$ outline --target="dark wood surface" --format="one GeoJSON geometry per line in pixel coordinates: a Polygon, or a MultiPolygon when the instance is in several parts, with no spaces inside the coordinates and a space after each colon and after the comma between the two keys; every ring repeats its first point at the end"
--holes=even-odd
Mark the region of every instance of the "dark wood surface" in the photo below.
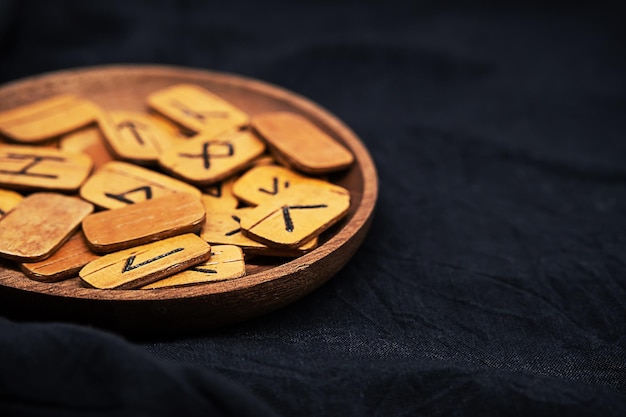
{"type": "Polygon", "coordinates": [[[44,283],[31,280],[20,272],[18,266],[9,261],[0,261],[0,310],[13,319],[64,320],[86,323],[134,334],[159,332],[168,333],[214,327],[247,319],[276,309],[293,302],[314,290],[336,274],[349,260],[363,241],[373,214],[378,188],[375,166],[366,148],[356,135],[336,117],[305,98],[280,88],[258,81],[221,73],[172,67],[142,66],[109,66],[52,73],[11,83],[0,88],[0,111],[59,93],[75,93],[94,101],[104,109],[146,110],[145,98],[153,91],[182,82],[197,84],[227,99],[253,116],[270,111],[291,111],[301,114],[351,150],[355,157],[355,164],[348,170],[332,176],[332,181],[351,191],[351,206],[348,216],[323,234],[318,249],[295,259],[265,258],[252,259],[247,268],[247,276],[232,280],[180,288],[145,290],[99,290],[85,287],[77,278],[55,283],[44,283]]]}

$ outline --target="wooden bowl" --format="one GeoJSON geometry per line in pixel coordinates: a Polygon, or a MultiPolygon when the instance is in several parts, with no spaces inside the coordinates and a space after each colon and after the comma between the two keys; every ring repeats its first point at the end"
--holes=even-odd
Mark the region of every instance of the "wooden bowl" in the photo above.
{"type": "Polygon", "coordinates": [[[105,109],[146,110],[145,99],[150,92],[179,83],[195,83],[227,99],[252,115],[270,111],[284,110],[299,113],[308,118],[353,152],[356,162],[350,169],[332,177],[332,181],[348,189],[351,194],[351,207],[347,217],[320,236],[320,247],[295,259],[264,259],[247,265],[247,275],[237,279],[186,287],[152,290],[101,290],[84,287],[78,278],[56,283],[42,283],[29,279],[20,272],[17,264],[0,260],[0,310],[5,316],[20,320],[58,320],[86,323],[130,334],[164,334],[219,326],[244,320],[279,308],[295,301],[317,288],[339,271],[349,260],[363,241],[372,218],[378,190],[375,166],[366,148],[353,132],[334,116],[307,99],[278,87],[247,78],[202,70],[155,66],[108,66],[102,67],[63,71],[12,82],[0,88],[0,111],[60,93],[74,93],[92,100],[105,109]]]}

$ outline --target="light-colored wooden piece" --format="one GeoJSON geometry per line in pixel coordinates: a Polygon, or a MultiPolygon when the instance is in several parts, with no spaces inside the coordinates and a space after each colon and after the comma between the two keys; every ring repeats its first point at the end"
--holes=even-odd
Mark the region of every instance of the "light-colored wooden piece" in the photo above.
{"type": "Polygon", "coordinates": [[[185,233],[199,232],[205,220],[205,209],[199,198],[190,194],[182,193],[173,194],[137,203],[120,208],[91,214],[83,220],[82,227],[89,247],[97,253],[108,253],[185,233]]]}
{"type": "Polygon", "coordinates": [[[21,263],[21,269],[26,275],[32,279],[43,282],[56,282],[77,276],[79,270],[88,263],[100,257],[90,250],[86,243],[83,232],[78,229],[53,255],[39,262],[25,263],[21,263]]]}
{"type": "MultiPolygon", "coordinates": [[[[236,180],[233,186],[233,193],[237,198],[250,205],[258,205],[268,201],[280,195],[291,187],[298,184],[309,184],[313,186],[328,187],[335,187],[330,183],[323,180],[302,175],[288,168],[276,165],[260,165],[249,170],[236,180]]],[[[343,189],[337,186],[340,193],[343,189]]]]}
{"type": "Polygon", "coordinates": [[[271,145],[272,149],[283,157],[285,162],[301,171],[312,174],[322,174],[345,169],[353,163],[354,158],[351,152],[332,137],[326,133],[308,119],[298,114],[290,112],[273,112],[255,116],[251,122],[255,130],[271,145]]]}
{"type": "Polygon", "coordinates": [[[281,196],[255,207],[241,217],[241,224],[242,230],[245,235],[272,247],[298,247],[318,235],[331,226],[347,213],[350,205],[350,193],[346,190],[339,190],[337,186],[320,187],[308,184],[298,184],[283,192],[281,196]]]}
{"type": "Polygon", "coordinates": [[[208,220],[203,227],[200,236],[212,245],[235,245],[241,248],[248,255],[253,255],[279,257],[296,257],[304,254],[316,248],[318,243],[318,239],[314,238],[300,247],[294,248],[281,248],[271,247],[245,236],[241,231],[240,216],[244,215],[252,208],[242,208],[240,209],[222,212],[213,212],[208,216],[208,220]]]}
{"type": "Polygon", "coordinates": [[[228,211],[236,209],[239,203],[238,199],[233,195],[233,185],[235,181],[235,178],[230,178],[202,189],[202,195],[201,199],[207,213],[228,211]]]}
{"type": "Polygon", "coordinates": [[[84,217],[93,211],[93,205],[78,198],[52,193],[35,193],[26,197],[10,212],[0,220],[0,256],[22,262],[31,262],[38,261],[50,256],[67,240],[80,224],[84,217]]]}
{"type": "Polygon", "coordinates": [[[121,161],[113,161],[104,165],[90,177],[80,189],[81,197],[103,208],[112,209],[119,208],[142,201],[148,200],[171,194],[188,193],[200,198],[201,194],[200,190],[186,183],[151,170],[121,161]]]}
{"type": "Polygon", "coordinates": [[[129,289],[138,288],[159,280],[210,259],[210,245],[194,234],[184,234],[155,242],[146,244],[105,255],[91,262],[80,270],[79,275],[83,281],[94,288],[105,289],[129,289]]]}
{"type": "Polygon", "coordinates": [[[23,197],[21,194],[11,190],[0,189],[0,218],[1,218],[12,210],[16,206],[22,201],[23,197]]]}
{"type": "Polygon", "coordinates": [[[98,107],[88,100],[69,94],[63,94],[41,100],[0,113],[0,132],[18,142],[29,143],[42,141],[68,132],[77,129],[94,121],[99,111],[98,107]]]}
{"type": "Polygon", "coordinates": [[[202,134],[190,139],[186,142],[170,148],[159,157],[159,163],[162,167],[176,176],[199,185],[208,185],[222,180],[229,177],[248,166],[251,162],[265,151],[265,144],[255,134],[248,130],[236,130],[223,133],[217,136],[209,138],[202,134]]]}
{"type": "Polygon", "coordinates": [[[171,287],[178,287],[203,283],[223,281],[231,279],[239,278],[245,275],[245,266],[243,253],[240,247],[232,245],[218,245],[211,247],[211,256],[208,261],[195,266],[164,279],[142,287],[142,289],[151,289],[171,287]]]}
{"type": "Polygon", "coordinates": [[[94,169],[98,169],[105,164],[115,159],[104,143],[104,138],[101,131],[97,125],[89,126],[68,134],[60,138],[59,143],[59,149],[66,152],[83,153],[89,156],[93,162],[94,169]]]}
{"type": "Polygon", "coordinates": [[[43,190],[76,191],[86,179],[92,168],[92,160],[86,155],[67,152],[56,149],[31,146],[9,145],[0,145],[0,185],[12,189],[43,190]]]}
{"type": "Polygon", "coordinates": [[[72,91],[90,99],[106,109],[122,108],[139,111],[145,110],[145,97],[151,92],[179,83],[195,83],[233,102],[252,115],[264,112],[287,110],[297,112],[309,117],[351,149],[357,160],[348,170],[333,176],[332,181],[351,191],[352,201],[348,217],[320,236],[319,248],[295,259],[281,258],[261,258],[246,260],[246,277],[203,285],[163,289],[156,291],[104,291],[80,285],[80,280],[66,280],[52,285],[28,279],[17,268],[0,264],[0,301],[4,309],[13,316],[53,320],[75,321],[123,333],[132,337],[160,337],[171,334],[206,332],[207,328],[232,324],[276,310],[297,301],[325,283],[349,262],[365,238],[373,217],[378,185],[373,161],[362,141],[340,120],[308,99],[257,80],[210,71],[176,67],[119,65],[102,67],[68,70],[12,82],[0,87],[0,111],[21,105],[63,91],[72,91]]]}
{"type": "Polygon", "coordinates": [[[174,126],[146,113],[126,111],[112,111],[110,112],[103,112],[99,118],[98,123],[109,146],[117,158],[131,161],[140,164],[156,163],[161,154],[175,143],[178,143],[177,136],[178,131],[174,126]]]}
{"type": "Polygon", "coordinates": [[[149,106],[193,132],[202,132],[205,137],[211,137],[231,129],[246,125],[250,122],[248,115],[224,99],[196,85],[188,84],[178,84],[150,94],[147,100],[149,106]]]}

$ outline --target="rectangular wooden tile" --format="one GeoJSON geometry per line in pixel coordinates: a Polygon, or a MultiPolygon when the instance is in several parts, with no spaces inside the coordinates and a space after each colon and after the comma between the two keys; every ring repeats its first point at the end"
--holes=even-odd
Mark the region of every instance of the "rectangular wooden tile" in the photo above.
{"type": "Polygon", "coordinates": [[[210,245],[194,234],[181,235],[112,253],[103,256],[91,262],[80,270],[79,275],[84,282],[92,287],[102,289],[129,289],[138,288],[167,277],[176,273],[203,262],[210,258],[210,245]]]}
{"type": "Polygon", "coordinates": [[[150,107],[188,129],[194,132],[201,133],[206,137],[210,137],[231,129],[240,127],[248,124],[249,119],[248,115],[229,102],[214,94],[198,86],[189,84],[179,84],[153,93],[148,97],[147,102],[150,107]]]}
{"type": "MultiPolygon", "coordinates": [[[[263,165],[252,168],[239,177],[235,182],[233,186],[233,193],[237,198],[246,203],[252,205],[258,205],[279,196],[285,191],[297,184],[309,184],[314,186],[327,187],[333,187],[332,184],[321,179],[305,176],[285,167],[276,165],[263,165]]],[[[340,192],[344,189],[337,186],[340,192]]]]}
{"type": "Polygon", "coordinates": [[[178,143],[177,136],[178,131],[174,126],[146,113],[126,111],[113,111],[109,112],[103,112],[98,122],[110,148],[118,159],[126,160],[145,165],[155,163],[163,152],[174,144],[178,143]]]}
{"type": "Polygon", "coordinates": [[[93,211],[93,205],[78,198],[54,193],[35,193],[26,197],[10,212],[0,220],[0,256],[22,262],[32,262],[44,259],[52,255],[67,240],[80,224],[84,217],[93,211]]]}
{"type": "Polygon", "coordinates": [[[121,161],[113,161],[104,165],[87,180],[80,189],[81,197],[103,208],[113,209],[122,207],[139,202],[156,198],[171,194],[188,193],[200,198],[201,192],[196,188],[184,182],[145,168],[121,161]]]}
{"type": "Polygon", "coordinates": [[[251,123],[254,128],[270,145],[274,151],[281,155],[281,159],[296,169],[311,174],[322,174],[345,169],[353,163],[354,157],[350,151],[306,118],[295,113],[287,112],[273,112],[255,116],[251,123]]]}
{"type": "Polygon", "coordinates": [[[126,206],[121,208],[103,211],[89,215],[83,220],[82,227],[89,247],[97,253],[107,253],[119,250],[184,233],[199,232],[205,220],[205,209],[199,198],[190,194],[182,193],[178,194],[172,194],[126,206]]]}
{"type": "Polygon", "coordinates": [[[86,179],[92,168],[92,161],[87,155],[72,153],[56,149],[30,146],[10,145],[0,144],[0,186],[13,189],[42,190],[76,191],[86,179]]]}
{"type": "Polygon", "coordinates": [[[322,233],[346,214],[350,204],[350,196],[347,190],[341,192],[336,186],[326,187],[312,186],[308,184],[299,184],[290,188],[279,197],[255,207],[241,217],[241,225],[244,235],[272,247],[297,247],[322,233]]]}
{"type": "Polygon", "coordinates": [[[42,261],[30,263],[21,263],[21,269],[25,275],[35,280],[45,282],[55,282],[70,278],[76,277],[80,269],[90,262],[100,257],[90,250],[86,243],[82,230],[77,230],[53,255],[42,261]]]}
{"type": "Polygon", "coordinates": [[[254,134],[248,130],[239,130],[223,133],[215,137],[208,137],[204,135],[200,135],[167,150],[159,157],[159,165],[174,175],[187,181],[200,185],[208,185],[223,180],[244,169],[256,158],[264,152],[265,144],[254,134]]]}
{"type": "Polygon", "coordinates": [[[0,132],[18,142],[29,143],[42,141],[72,131],[95,121],[99,111],[98,107],[90,101],[68,94],[63,94],[35,102],[0,113],[0,132]]]}
{"type": "Polygon", "coordinates": [[[240,247],[232,245],[217,245],[211,247],[211,256],[209,260],[166,278],[145,286],[141,289],[149,289],[186,286],[209,282],[215,282],[238,278],[244,276],[246,272],[243,253],[240,247]]]}

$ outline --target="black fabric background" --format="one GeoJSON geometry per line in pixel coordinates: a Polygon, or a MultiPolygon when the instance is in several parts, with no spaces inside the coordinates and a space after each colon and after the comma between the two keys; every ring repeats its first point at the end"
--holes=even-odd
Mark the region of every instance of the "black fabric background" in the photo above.
{"type": "Polygon", "coordinates": [[[0,317],[0,415],[255,415],[312,416],[568,415],[626,416],[626,31],[619,2],[591,3],[583,7],[561,2],[363,2],[351,1],[250,2],[153,1],[0,1],[0,83],[57,69],[112,63],[160,63],[232,72],[274,83],[310,98],[337,115],[357,133],[369,149],[379,169],[380,193],[372,228],[360,251],[338,275],[311,295],[280,311],[232,327],[171,340],[132,341],[96,329],[68,324],[14,322],[0,317]]]}

